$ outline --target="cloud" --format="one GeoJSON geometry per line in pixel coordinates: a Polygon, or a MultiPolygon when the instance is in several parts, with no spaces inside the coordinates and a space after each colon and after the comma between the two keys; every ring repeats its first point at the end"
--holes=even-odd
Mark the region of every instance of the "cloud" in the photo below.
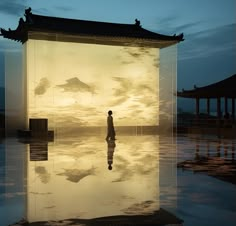
{"type": "Polygon", "coordinates": [[[153,55],[152,49],[151,51],[150,48],[144,47],[139,47],[140,54],[141,53],[147,55],[156,57],[156,55],[153,55]]]}
{"type": "Polygon", "coordinates": [[[172,14],[171,16],[159,18],[156,21],[154,28],[152,31],[160,34],[169,35],[173,35],[174,33],[178,34],[183,33],[189,33],[190,31],[202,29],[202,26],[204,26],[204,21],[201,20],[192,22],[185,22],[183,23],[180,16],[178,15],[174,15],[172,14]],[[158,30],[155,29],[158,27],[158,30]]]}
{"type": "Polygon", "coordinates": [[[140,62],[144,56],[151,56],[155,57],[157,56],[153,54],[153,50],[149,48],[145,47],[135,47],[137,48],[129,47],[124,47],[120,49],[121,51],[121,55],[117,56],[116,59],[122,63],[120,64],[128,64],[137,63],[138,59],[140,62]],[[126,53],[126,57],[124,57],[124,53],[126,53]]]}
{"type": "Polygon", "coordinates": [[[125,52],[131,56],[133,58],[137,59],[141,57],[144,53],[144,51],[142,51],[146,48],[137,48],[139,49],[135,48],[131,48],[125,47],[123,48],[124,52],[125,52]]]}
{"type": "MultiPolygon", "coordinates": [[[[113,77],[112,79],[118,83],[118,87],[113,88],[113,98],[111,102],[108,104],[111,106],[115,106],[121,104],[125,102],[131,97],[135,96],[139,96],[140,97],[136,99],[137,102],[145,104],[147,106],[149,106],[154,103],[153,98],[150,99],[150,100],[146,98],[147,96],[152,97],[155,92],[154,88],[152,83],[132,81],[130,79],[119,77],[113,77]],[[141,99],[139,98],[144,97],[141,99]]],[[[137,108],[136,110],[136,114],[138,112],[137,108]]]]}
{"type": "Polygon", "coordinates": [[[178,18],[177,16],[171,15],[173,16],[157,18],[153,25],[153,29],[151,28],[150,30],[156,33],[168,35],[168,33],[172,33],[171,34],[176,32],[176,28],[175,25],[178,18]]]}
{"type": "MultiPolygon", "coordinates": [[[[235,23],[217,27],[215,29],[200,31],[185,36],[186,40],[178,45],[178,90],[183,88],[186,89],[192,89],[194,83],[198,86],[202,86],[216,82],[226,78],[234,74],[236,70],[235,57],[236,59],[236,38],[235,40],[236,23],[235,23]]],[[[181,100],[181,102],[178,101],[178,105],[184,108],[194,109],[194,104],[191,103],[194,101],[185,100],[181,100]]]]}
{"type": "Polygon", "coordinates": [[[186,36],[186,40],[182,43],[180,44],[179,59],[180,60],[186,60],[194,58],[205,58],[213,56],[217,55],[215,54],[226,55],[224,54],[235,56],[236,54],[236,40],[235,38],[236,24],[229,24],[229,25],[218,27],[214,29],[197,32],[193,33],[188,36],[186,36]]]}
{"type": "Polygon", "coordinates": [[[154,95],[146,94],[144,96],[143,95],[141,99],[140,97],[138,101],[143,104],[146,106],[144,107],[153,107],[158,105],[157,102],[156,98],[158,98],[154,95]]]}
{"type": "Polygon", "coordinates": [[[35,95],[41,95],[45,94],[47,90],[50,86],[50,84],[49,80],[45,77],[43,78],[41,78],[39,83],[36,87],[34,91],[35,95]]]}
{"type": "Polygon", "coordinates": [[[83,82],[79,79],[77,77],[73,77],[73,78],[66,80],[66,83],[60,85],[56,85],[56,87],[58,87],[64,89],[64,92],[89,92],[94,93],[94,87],[90,86],[87,84],[83,82]]]}
{"type": "Polygon", "coordinates": [[[159,68],[160,66],[160,59],[159,58],[157,59],[153,59],[153,65],[155,68],[159,68]]]}
{"type": "Polygon", "coordinates": [[[129,180],[133,177],[134,173],[129,169],[128,168],[127,166],[124,166],[124,164],[115,164],[117,163],[113,164],[115,169],[116,169],[117,172],[119,172],[119,177],[113,180],[112,182],[121,182],[129,180]]]}
{"type": "Polygon", "coordinates": [[[92,168],[87,170],[73,169],[64,169],[64,172],[62,173],[57,174],[57,175],[62,176],[66,176],[68,180],[72,182],[77,183],[84,178],[88,176],[96,174],[95,173],[95,168],[92,168]]]}
{"type": "Polygon", "coordinates": [[[183,33],[188,32],[193,29],[195,29],[196,31],[197,27],[197,26],[202,25],[202,22],[201,21],[197,21],[197,22],[188,23],[180,25],[175,27],[175,30],[173,27],[173,31],[174,30],[177,32],[183,33]]]}
{"type": "Polygon", "coordinates": [[[121,61],[121,63],[125,65],[135,63],[132,61],[121,61]]]}
{"type": "Polygon", "coordinates": [[[35,173],[36,173],[38,174],[41,181],[41,182],[45,184],[49,182],[50,180],[50,175],[47,170],[44,166],[36,166],[35,169],[35,173]]]}
{"type": "Polygon", "coordinates": [[[128,93],[130,92],[130,89],[132,89],[132,84],[130,80],[126,78],[118,77],[113,77],[112,80],[116,82],[117,82],[118,85],[114,88],[113,89],[112,98],[113,96],[111,103],[110,101],[109,106],[115,106],[124,103],[129,97],[128,93]]]}
{"type": "Polygon", "coordinates": [[[128,54],[135,58],[138,58],[142,55],[140,53],[134,52],[132,51],[127,52],[130,53],[128,54]]]}
{"type": "Polygon", "coordinates": [[[63,12],[67,11],[66,12],[72,11],[75,9],[73,7],[63,6],[56,6],[55,8],[61,11],[65,11],[63,12]]]}
{"type": "Polygon", "coordinates": [[[140,83],[142,84],[138,84],[136,87],[134,95],[135,93],[136,95],[145,93],[145,97],[147,94],[153,94],[155,91],[153,85],[153,84],[148,83],[144,84],[146,83],[140,83]]]}
{"type": "Polygon", "coordinates": [[[124,96],[122,97],[116,97],[112,99],[112,100],[108,105],[112,107],[115,106],[119,105],[125,102],[126,102],[126,101],[128,98],[128,96],[124,96]]]}
{"type": "Polygon", "coordinates": [[[116,96],[126,96],[128,91],[129,91],[132,86],[132,82],[129,79],[120,77],[114,77],[111,79],[115,81],[119,84],[118,87],[113,89],[114,90],[113,95],[116,96]]]}
{"type": "Polygon", "coordinates": [[[151,213],[155,211],[157,206],[155,202],[151,200],[147,200],[140,203],[137,203],[133,204],[130,206],[122,210],[125,214],[134,215],[134,214],[139,215],[137,214],[151,213]]]}
{"type": "Polygon", "coordinates": [[[23,13],[26,7],[26,0],[10,0],[12,1],[6,0],[1,0],[0,5],[0,13],[6,14],[9,15],[18,16],[22,16],[23,13]]]}

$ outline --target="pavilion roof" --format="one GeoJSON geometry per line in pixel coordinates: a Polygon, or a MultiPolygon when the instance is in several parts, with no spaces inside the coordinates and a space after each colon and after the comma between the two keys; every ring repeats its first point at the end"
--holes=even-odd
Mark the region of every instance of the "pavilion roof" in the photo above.
{"type": "Polygon", "coordinates": [[[233,75],[223,80],[203,87],[196,87],[195,85],[194,89],[190,90],[182,90],[182,92],[177,92],[177,96],[179,97],[190,98],[218,98],[222,97],[231,98],[236,98],[236,74],[233,75]]]}
{"type": "Polygon", "coordinates": [[[45,16],[33,14],[30,8],[25,10],[25,20],[20,18],[18,26],[15,30],[8,29],[8,30],[1,28],[1,35],[6,38],[24,43],[30,38],[33,39],[46,40],[79,42],[104,44],[144,46],[163,48],[177,43],[184,40],[183,38],[183,34],[170,36],[152,32],[141,27],[140,21],[136,19],[134,24],[125,24],[91,21],[62,18],[45,16]]]}

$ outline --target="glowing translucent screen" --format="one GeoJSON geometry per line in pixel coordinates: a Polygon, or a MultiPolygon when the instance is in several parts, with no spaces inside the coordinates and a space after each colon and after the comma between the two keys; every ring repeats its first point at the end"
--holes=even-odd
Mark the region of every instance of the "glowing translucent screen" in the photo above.
{"type": "Polygon", "coordinates": [[[49,124],[54,125],[62,125],[67,127],[90,126],[102,126],[106,125],[106,119],[107,111],[111,109],[117,126],[154,125],[158,125],[159,73],[158,63],[159,61],[159,50],[155,48],[127,47],[89,44],[71,43],[49,41],[29,40],[26,45],[27,51],[28,105],[28,117],[45,117],[49,119],[49,124]]]}

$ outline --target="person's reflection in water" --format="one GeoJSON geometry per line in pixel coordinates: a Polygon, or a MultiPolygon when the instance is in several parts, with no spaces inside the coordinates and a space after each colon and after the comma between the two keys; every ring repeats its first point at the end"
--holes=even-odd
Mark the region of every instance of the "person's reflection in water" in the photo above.
{"type": "Polygon", "coordinates": [[[108,141],[107,142],[107,149],[108,147],[107,152],[107,157],[108,169],[111,170],[112,170],[113,158],[114,153],[116,145],[114,140],[110,140],[108,141]]]}

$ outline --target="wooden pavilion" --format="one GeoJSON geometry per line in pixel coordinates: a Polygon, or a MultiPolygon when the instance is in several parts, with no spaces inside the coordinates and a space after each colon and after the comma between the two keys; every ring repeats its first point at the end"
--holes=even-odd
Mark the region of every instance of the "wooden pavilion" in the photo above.
{"type": "Polygon", "coordinates": [[[198,126],[204,124],[205,127],[209,127],[209,122],[218,127],[225,127],[225,121],[228,120],[227,127],[234,127],[235,121],[235,102],[236,94],[235,90],[236,84],[236,73],[234,75],[218,82],[202,87],[198,87],[194,86],[194,89],[190,90],[184,90],[177,92],[177,97],[190,98],[195,99],[195,112],[196,114],[195,125],[197,124],[198,126]],[[200,100],[206,100],[207,118],[205,119],[200,119],[200,100]],[[211,110],[210,106],[211,100],[216,100],[216,105],[217,114],[215,120],[210,120],[210,114],[211,110]],[[213,124],[212,121],[217,122],[213,124]]]}

